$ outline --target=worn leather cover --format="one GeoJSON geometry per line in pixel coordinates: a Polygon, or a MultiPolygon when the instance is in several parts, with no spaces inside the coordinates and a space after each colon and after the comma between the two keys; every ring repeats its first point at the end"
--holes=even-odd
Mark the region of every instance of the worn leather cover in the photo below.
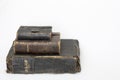
{"type": "Polygon", "coordinates": [[[20,40],[50,40],[51,38],[52,31],[52,27],[50,26],[22,26],[18,29],[17,34],[17,39],[20,40]]]}
{"type": "Polygon", "coordinates": [[[60,46],[61,48],[60,43],[60,34],[56,33],[55,32],[52,36],[51,40],[50,41],[46,40],[15,40],[13,43],[13,45],[14,53],[19,54],[41,54],[45,55],[50,54],[50,55],[54,54],[58,55],[57,54],[59,55],[60,53],[60,46]]]}
{"type": "Polygon", "coordinates": [[[7,72],[10,73],[19,73],[23,74],[36,73],[75,73],[80,71],[81,70],[79,60],[81,59],[79,59],[80,57],[79,44],[77,40],[69,39],[62,39],[61,42],[61,47],[60,52],[62,52],[58,55],[29,55],[31,54],[27,55],[28,54],[24,55],[15,54],[13,50],[13,48],[12,46],[7,57],[7,72]]]}

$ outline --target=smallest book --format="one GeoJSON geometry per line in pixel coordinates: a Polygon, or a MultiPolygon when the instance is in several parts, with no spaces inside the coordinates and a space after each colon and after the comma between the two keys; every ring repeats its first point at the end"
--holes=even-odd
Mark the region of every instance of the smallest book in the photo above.
{"type": "Polygon", "coordinates": [[[51,40],[52,28],[51,26],[39,26],[41,27],[37,26],[38,27],[34,26],[22,26],[18,29],[17,34],[17,39],[20,40],[51,40]]]}

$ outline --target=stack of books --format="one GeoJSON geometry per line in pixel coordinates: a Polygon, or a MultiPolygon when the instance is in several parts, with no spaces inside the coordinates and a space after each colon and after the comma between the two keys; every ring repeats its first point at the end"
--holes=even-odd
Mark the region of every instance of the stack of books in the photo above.
{"type": "Polygon", "coordinates": [[[52,27],[50,26],[22,26],[18,29],[16,38],[13,42],[13,44],[11,48],[7,57],[7,72],[10,73],[75,73],[80,71],[81,69],[80,70],[79,55],[80,57],[79,45],[78,40],[72,39],[60,39],[60,33],[58,32],[52,32],[52,27]]]}

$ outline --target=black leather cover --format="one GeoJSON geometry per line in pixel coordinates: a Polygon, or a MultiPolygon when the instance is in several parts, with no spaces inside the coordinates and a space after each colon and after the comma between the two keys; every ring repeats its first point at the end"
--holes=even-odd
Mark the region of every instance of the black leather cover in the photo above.
{"type": "Polygon", "coordinates": [[[52,31],[52,27],[50,26],[22,26],[18,29],[17,34],[17,39],[20,40],[50,40],[51,38],[52,31]]]}

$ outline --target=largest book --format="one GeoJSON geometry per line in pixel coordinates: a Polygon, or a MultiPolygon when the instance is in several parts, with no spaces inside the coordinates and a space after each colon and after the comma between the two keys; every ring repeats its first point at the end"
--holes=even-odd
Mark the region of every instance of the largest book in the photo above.
{"type": "Polygon", "coordinates": [[[80,60],[79,58],[80,54],[79,49],[79,44],[77,40],[67,39],[62,39],[61,42],[61,54],[59,55],[47,55],[49,56],[45,55],[44,56],[42,55],[23,55],[15,54],[13,50],[13,48],[12,46],[7,57],[7,72],[10,73],[25,73],[23,74],[28,73],[26,74],[33,73],[75,73],[80,71],[81,70],[79,60],[80,60]]]}

